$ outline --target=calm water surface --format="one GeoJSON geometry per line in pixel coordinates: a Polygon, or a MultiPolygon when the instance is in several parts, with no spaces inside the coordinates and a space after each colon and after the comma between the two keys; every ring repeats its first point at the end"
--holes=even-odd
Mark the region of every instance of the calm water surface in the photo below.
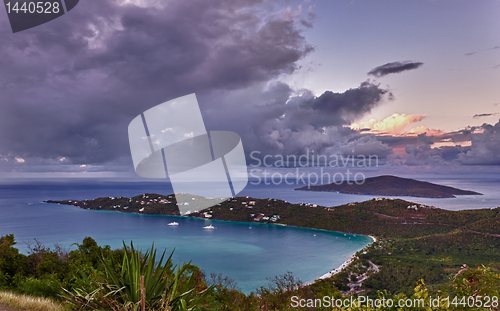
{"type": "MultiPolygon", "coordinates": [[[[332,232],[272,225],[214,221],[166,216],[150,216],[101,211],[84,210],[71,206],[41,203],[42,200],[87,199],[110,196],[133,196],[144,193],[157,193],[167,195],[173,192],[168,182],[131,182],[102,179],[61,179],[39,180],[3,179],[0,183],[0,235],[15,233],[18,249],[25,253],[35,237],[48,246],[59,244],[67,249],[75,248],[73,243],[82,241],[84,237],[91,236],[101,245],[109,245],[113,248],[122,247],[122,241],[128,242],[132,241],[141,248],[147,248],[154,242],[156,247],[169,250],[175,249],[174,261],[191,261],[207,272],[220,272],[236,280],[240,289],[247,293],[256,288],[267,284],[266,277],[272,277],[290,271],[304,281],[310,281],[337,267],[351,255],[371,242],[370,237],[332,232]],[[216,230],[203,230],[202,227],[210,224],[215,226],[216,230]],[[180,223],[178,227],[167,226],[173,221],[180,223]]],[[[483,193],[483,196],[463,196],[447,199],[400,197],[405,200],[451,210],[484,208],[500,206],[500,179],[490,178],[418,178],[422,180],[483,193]]],[[[240,195],[262,198],[276,198],[295,203],[305,202],[328,206],[364,201],[375,197],[368,195],[354,195],[334,193],[294,191],[299,185],[255,185],[249,184],[240,195]]]]}
{"type": "Polygon", "coordinates": [[[214,221],[168,216],[151,216],[102,211],[85,210],[72,206],[42,203],[41,201],[51,199],[81,199],[108,196],[132,196],[147,192],[166,194],[172,193],[167,184],[154,182],[119,182],[95,180],[4,181],[0,182],[0,235],[14,233],[18,243],[17,247],[26,254],[28,246],[36,238],[46,245],[51,246],[57,243],[67,249],[75,249],[73,243],[82,241],[84,237],[91,236],[101,245],[109,245],[113,248],[121,248],[123,240],[128,243],[132,241],[140,248],[146,249],[154,242],[156,247],[170,251],[175,248],[174,261],[191,261],[202,268],[206,273],[213,272],[222,273],[231,277],[237,282],[240,289],[247,293],[254,289],[267,284],[266,277],[271,277],[291,271],[303,281],[310,281],[337,267],[351,255],[371,242],[370,237],[332,232],[272,225],[214,221]],[[215,225],[216,230],[205,230],[201,228],[209,224],[215,225]],[[175,227],[167,225],[173,221],[179,222],[179,226],[175,227]]]}

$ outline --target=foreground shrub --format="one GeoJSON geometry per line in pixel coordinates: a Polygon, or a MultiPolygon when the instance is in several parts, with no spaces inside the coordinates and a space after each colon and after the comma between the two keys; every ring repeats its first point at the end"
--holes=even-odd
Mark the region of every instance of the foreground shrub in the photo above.
{"type": "Polygon", "coordinates": [[[490,267],[481,266],[476,269],[467,267],[465,267],[459,271],[456,275],[451,278],[451,282],[455,289],[456,294],[460,296],[485,297],[485,296],[494,297],[500,297],[500,274],[493,272],[490,267]]]}
{"type": "Polygon", "coordinates": [[[117,269],[113,259],[102,257],[101,259],[105,268],[105,278],[94,278],[83,275],[86,282],[86,286],[65,292],[64,298],[75,306],[81,309],[138,310],[144,308],[148,310],[193,310],[205,297],[213,289],[200,282],[197,272],[190,263],[185,263],[180,266],[173,266],[172,259],[173,251],[165,261],[165,250],[157,264],[156,261],[156,250],[153,246],[143,254],[135,249],[131,242],[130,250],[124,245],[124,255],[121,269],[117,269]]]}
{"type": "Polygon", "coordinates": [[[58,298],[61,290],[62,284],[59,280],[55,277],[48,276],[40,279],[33,278],[31,277],[26,279],[20,280],[18,285],[17,290],[28,295],[42,297],[58,298]]]}

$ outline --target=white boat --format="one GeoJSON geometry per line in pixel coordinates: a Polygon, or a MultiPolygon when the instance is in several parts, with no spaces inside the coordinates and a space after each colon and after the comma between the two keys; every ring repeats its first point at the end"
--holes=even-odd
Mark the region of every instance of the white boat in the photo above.
{"type": "Polygon", "coordinates": [[[203,229],[214,229],[216,228],[212,225],[207,225],[209,226],[204,226],[203,229]]]}
{"type": "Polygon", "coordinates": [[[177,226],[180,224],[176,222],[172,222],[167,225],[172,226],[177,226]]]}

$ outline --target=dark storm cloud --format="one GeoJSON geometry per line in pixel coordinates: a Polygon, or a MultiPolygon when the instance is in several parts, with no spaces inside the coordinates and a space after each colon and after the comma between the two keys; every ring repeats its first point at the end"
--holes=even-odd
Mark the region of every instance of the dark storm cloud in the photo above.
{"type": "Polygon", "coordinates": [[[486,113],[482,114],[477,114],[473,116],[473,118],[477,118],[486,117],[498,115],[500,113],[486,113]]]}
{"type": "MultiPolygon", "coordinates": [[[[461,163],[457,160],[460,155],[469,151],[471,147],[461,145],[470,143],[472,133],[479,129],[476,127],[469,127],[458,131],[445,133],[437,135],[428,135],[424,133],[415,136],[404,135],[400,136],[363,134],[359,135],[363,137],[371,136],[373,140],[378,142],[386,146],[392,150],[404,150],[405,156],[398,155],[393,152],[387,155],[388,163],[392,165],[419,166],[426,166],[433,167],[444,166],[451,167],[461,163]]],[[[359,136],[352,136],[357,139],[359,136]]]]}
{"type": "Polygon", "coordinates": [[[378,140],[394,148],[396,147],[405,146],[409,144],[417,144],[418,142],[418,137],[412,136],[394,136],[384,135],[382,136],[375,136],[377,140],[378,140]]]}
{"type": "Polygon", "coordinates": [[[458,155],[458,160],[461,164],[468,165],[500,165],[500,121],[494,125],[486,124],[482,125],[483,133],[479,133],[471,134],[471,149],[468,151],[458,155]]]}
{"type": "Polygon", "coordinates": [[[438,148],[431,148],[429,144],[425,144],[421,145],[406,145],[405,150],[408,155],[404,163],[405,165],[412,166],[437,166],[444,165],[445,162],[441,155],[441,150],[438,148]]]}
{"type": "Polygon", "coordinates": [[[459,145],[455,146],[446,146],[440,147],[441,155],[442,158],[446,161],[451,162],[456,160],[459,154],[466,152],[467,152],[471,149],[470,146],[467,146],[463,147],[459,145]]]}
{"type": "Polygon", "coordinates": [[[377,139],[385,144],[394,148],[403,147],[407,145],[416,145],[425,144],[432,145],[436,143],[451,142],[457,145],[464,143],[469,143],[471,140],[471,133],[478,129],[477,127],[469,127],[458,131],[443,133],[441,135],[435,136],[431,135],[429,136],[425,133],[414,136],[408,136],[406,135],[402,136],[374,135],[377,139]]]}
{"type": "MultiPolygon", "coordinates": [[[[422,137],[421,135],[415,136],[399,136],[383,135],[365,134],[361,135],[364,136],[371,136],[378,141],[392,148],[404,147],[407,145],[412,144],[417,145],[422,143],[422,137]]],[[[429,139],[434,140],[434,136],[428,136],[423,138],[428,141],[429,139]]]]}
{"type": "MultiPolygon", "coordinates": [[[[303,38],[298,21],[283,18],[272,9],[273,3],[255,0],[221,1],[188,1],[150,2],[155,7],[143,7],[110,1],[81,1],[78,8],[50,23],[13,35],[2,35],[0,66],[0,158],[9,164],[26,165],[81,165],[111,166],[115,164],[131,165],[127,134],[128,123],[144,110],[170,99],[191,93],[204,94],[222,90],[236,91],[267,82],[283,74],[292,73],[297,67],[296,62],[313,50],[303,38]],[[16,156],[26,162],[17,162],[16,156]]],[[[199,101],[203,111],[208,110],[213,103],[199,101]]],[[[230,102],[234,106],[240,103],[230,102]]]]}
{"type": "Polygon", "coordinates": [[[358,157],[363,156],[367,157],[371,156],[375,156],[379,159],[385,160],[391,155],[393,154],[393,149],[373,136],[362,136],[362,137],[351,141],[350,143],[346,145],[341,148],[341,154],[344,156],[351,156],[358,157]]]}
{"type": "Polygon", "coordinates": [[[423,133],[418,135],[418,139],[424,143],[425,144],[430,145],[434,144],[434,136],[427,136],[426,133],[423,133]]]}
{"type": "Polygon", "coordinates": [[[386,144],[392,148],[398,148],[403,147],[407,155],[404,158],[403,164],[409,166],[455,166],[459,164],[464,165],[500,165],[500,122],[494,125],[484,124],[480,127],[469,127],[460,131],[445,133],[438,136],[428,136],[422,133],[416,137],[377,137],[378,140],[386,144]],[[454,143],[454,145],[447,145],[436,147],[431,147],[439,143],[454,143]],[[471,146],[467,146],[468,142],[472,142],[471,146]],[[476,132],[482,130],[482,133],[476,132]]]}
{"type": "Polygon", "coordinates": [[[336,93],[327,91],[317,97],[307,98],[300,97],[293,98],[287,103],[285,111],[285,116],[282,121],[285,127],[295,130],[310,125],[316,129],[330,126],[349,125],[356,118],[365,114],[381,103],[385,93],[390,98],[393,96],[386,90],[381,88],[376,84],[367,81],[362,83],[356,88],[350,89],[342,93],[336,93]]]}
{"type": "Polygon", "coordinates": [[[383,65],[377,67],[368,72],[368,75],[372,75],[376,77],[382,77],[389,74],[398,73],[405,71],[410,70],[416,69],[422,66],[424,64],[421,62],[416,62],[406,61],[404,62],[395,62],[387,63],[383,65]]]}
{"type": "MultiPolygon", "coordinates": [[[[247,89],[234,91],[228,95],[226,90],[206,95],[200,101],[215,103],[205,111],[206,115],[207,128],[214,130],[230,130],[239,133],[242,137],[247,154],[258,150],[262,156],[269,154],[298,155],[314,150],[318,154],[342,154],[342,147],[349,143],[349,139],[359,133],[347,127],[354,119],[368,113],[375,107],[392,98],[388,90],[380,88],[377,84],[369,82],[363,82],[358,87],[337,93],[328,91],[318,96],[314,96],[310,91],[303,90],[299,93],[293,91],[288,85],[281,83],[255,85],[247,89]],[[240,103],[232,106],[231,103],[240,103]]],[[[370,140],[369,144],[375,146],[370,140]]]]}
{"type": "Polygon", "coordinates": [[[470,126],[465,128],[458,131],[447,133],[442,137],[445,139],[449,139],[454,142],[471,141],[471,134],[477,130],[481,128],[481,127],[474,126],[470,126]]]}
{"type": "Polygon", "coordinates": [[[456,164],[457,158],[459,155],[470,150],[470,147],[463,147],[459,145],[455,146],[444,146],[437,148],[433,148],[428,144],[423,144],[419,145],[408,145],[405,147],[405,151],[407,154],[404,164],[408,166],[451,166],[456,164]]]}
{"type": "Polygon", "coordinates": [[[468,149],[459,146],[461,145],[451,146],[431,147],[436,143],[453,141],[449,133],[438,136],[427,136],[426,133],[417,135],[415,144],[407,144],[404,149],[407,154],[404,164],[410,166],[436,166],[451,165],[456,158],[458,154],[468,149]]]}
{"type": "MultiPolygon", "coordinates": [[[[259,151],[263,154],[299,155],[314,150],[316,154],[375,155],[389,162],[395,148],[407,151],[407,165],[443,165],[459,158],[461,164],[487,163],[483,152],[495,148],[496,139],[479,138],[472,128],[445,134],[440,137],[423,135],[410,137],[381,136],[361,134],[347,126],[393,97],[389,90],[369,81],[346,91],[315,94],[307,90],[295,90],[285,83],[276,82],[279,76],[293,73],[298,67],[297,63],[313,50],[303,36],[301,29],[312,27],[311,20],[283,18],[273,7],[276,3],[262,0],[235,0],[150,1],[156,7],[142,7],[131,4],[119,5],[119,1],[82,1],[76,9],[52,22],[20,33],[1,37],[0,54],[0,171],[42,171],[84,172],[133,170],[128,143],[127,126],[136,115],[167,100],[195,92],[208,130],[231,130],[241,135],[246,152],[259,151]],[[472,149],[456,147],[431,148],[438,142],[452,142],[458,145],[469,140],[475,136],[472,149]]],[[[369,74],[378,77],[421,67],[421,62],[395,62],[374,68],[369,74]]]]}
{"type": "MultiPolygon", "coordinates": [[[[206,100],[218,104],[207,111],[208,121],[207,126],[211,129],[228,129],[238,132],[243,138],[247,153],[254,151],[260,151],[262,156],[269,154],[299,155],[314,150],[316,154],[342,154],[346,144],[350,144],[361,137],[348,141],[354,136],[359,136],[357,132],[347,127],[354,119],[367,113],[385,101],[392,98],[388,91],[371,82],[362,82],[359,87],[336,93],[328,91],[316,97],[310,92],[306,90],[296,95],[288,85],[281,83],[276,83],[269,86],[255,87],[233,93],[231,96],[219,96],[206,100]],[[241,103],[237,106],[232,106],[226,101],[241,103]],[[220,114],[221,107],[225,107],[227,114],[220,114]],[[248,94],[261,94],[250,98],[248,94]],[[231,118],[226,117],[231,114],[231,118]]],[[[356,144],[356,152],[366,152],[370,154],[369,149],[384,156],[391,152],[381,143],[363,139],[356,144]]]]}

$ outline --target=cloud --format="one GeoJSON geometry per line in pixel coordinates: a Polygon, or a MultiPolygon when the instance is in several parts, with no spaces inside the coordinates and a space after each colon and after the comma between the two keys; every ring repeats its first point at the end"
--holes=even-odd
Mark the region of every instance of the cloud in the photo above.
{"type": "Polygon", "coordinates": [[[286,106],[286,114],[283,121],[286,126],[293,129],[297,129],[309,124],[316,128],[319,128],[338,125],[347,125],[355,119],[363,115],[368,112],[373,108],[382,103],[385,94],[389,95],[389,101],[392,95],[385,89],[380,88],[379,85],[367,81],[362,83],[359,87],[350,89],[342,93],[338,93],[327,91],[322,94],[318,97],[310,98],[294,98],[289,101],[286,106]]]}
{"type": "Polygon", "coordinates": [[[373,133],[366,131],[359,131],[362,136],[374,137],[378,141],[391,148],[393,152],[388,158],[387,164],[412,167],[435,167],[444,166],[455,169],[460,163],[457,159],[458,156],[471,150],[470,143],[472,135],[479,133],[480,128],[474,127],[468,127],[462,130],[454,132],[445,132],[429,129],[424,126],[420,126],[398,135],[392,135],[373,133]]]}
{"type": "MultiPolygon", "coordinates": [[[[276,2],[259,0],[213,1],[124,1],[83,1],[68,14],[51,22],[15,35],[3,36],[0,48],[0,93],[0,158],[18,157],[24,159],[23,167],[45,163],[48,171],[61,164],[58,158],[65,157],[64,165],[87,165],[104,168],[119,165],[132,168],[127,135],[128,122],[143,111],[167,100],[191,93],[201,95],[217,91],[230,92],[265,84],[283,75],[293,73],[298,67],[297,62],[313,50],[303,36],[298,12],[294,13],[297,21],[285,18],[274,7],[276,2]]],[[[200,101],[204,114],[214,103],[200,101]]],[[[16,167],[15,160],[3,161],[16,167]]]]}
{"type": "Polygon", "coordinates": [[[224,92],[217,92],[207,95],[206,100],[215,104],[207,111],[207,127],[211,129],[222,129],[236,131],[242,138],[247,152],[260,151],[262,155],[271,154],[301,154],[313,150],[318,154],[342,154],[342,146],[347,144],[352,137],[359,134],[346,126],[355,119],[369,112],[375,107],[392,98],[390,92],[376,84],[367,81],[362,83],[357,87],[341,92],[335,92],[327,91],[317,97],[306,89],[296,93],[285,83],[274,83],[270,85],[254,86],[245,90],[239,90],[228,95],[224,92]],[[219,112],[226,111],[225,115],[219,112]]]}
{"type": "Polygon", "coordinates": [[[383,65],[377,67],[368,72],[368,75],[372,75],[376,77],[382,77],[389,74],[398,73],[405,71],[410,70],[416,69],[422,66],[424,64],[421,62],[417,62],[405,61],[403,62],[395,62],[387,63],[383,65]]]}
{"type": "Polygon", "coordinates": [[[500,46],[495,46],[492,48],[486,49],[478,51],[465,53],[464,55],[466,56],[470,56],[480,53],[488,51],[492,51],[498,49],[500,49],[500,46]]]}
{"type": "Polygon", "coordinates": [[[427,127],[423,125],[419,126],[414,128],[412,128],[405,133],[407,135],[414,135],[427,134],[433,136],[441,136],[445,134],[445,133],[439,130],[434,129],[430,129],[427,127]]]}
{"type": "Polygon", "coordinates": [[[431,148],[429,144],[424,144],[420,145],[406,145],[405,150],[408,156],[404,162],[405,165],[412,166],[441,166],[446,164],[445,160],[442,157],[440,148],[431,148]]]}
{"type": "Polygon", "coordinates": [[[473,116],[473,118],[477,118],[486,117],[499,115],[499,113],[486,113],[482,114],[477,114],[473,116]]]}
{"type": "Polygon", "coordinates": [[[341,154],[345,156],[351,155],[355,157],[364,156],[377,156],[378,159],[386,159],[393,154],[393,149],[389,146],[380,141],[374,136],[362,136],[362,137],[352,141],[348,144],[342,147],[341,148],[341,154]]]}
{"type": "Polygon", "coordinates": [[[414,115],[398,114],[396,113],[384,119],[380,122],[373,118],[366,122],[358,123],[360,124],[354,123],[350,125],[351,129],[362,130],[369,130],[370,133],[379,133],[398,134],[402,134],[405,129],[410,125],[416,122],[423,120],[427,115],[414,115]]]}
{"type": "MultiPolygon", "coordinates": [[[[315,94],[308,90],[297,90],[279,81],[280,77],[294,73],[299,67],[298,62],[314,50],[303,35],[303,29],[312,27],[314,15],[309,9],[278,9],[277,1],[249,0],[180,1],[105,0],[81,2],[71,13],[44,25],[15,35],[4,36],[0,48],[0,93],[0,171],[29,172],[61,172],[74,173],[107,171],[116,172],[133,171],[128,143],[127,126],[132,119],[145,110],[173,98],[196,92],[208,130],[231,130],[241,135],[246,152],[260,151],[264,154],[300,154],[314,150],[316,154],[371,155],[390,161],[397,148],[408,156],[406,165],[438,165],[455,160],[458,153],[460,163],[488,162],[483,152],[495,148],[495,139],[489,142],[472,128],[446,134],[420,125],[404,132],[411,125],[424,119],[424,115],[395,114],[380,121],[373,119],[355,126],[353,122],[366,116],[376,107],[394,98],[389,90],[372,81],[366,81],[346,91],[315,94]],[[453,146],[468,142],[474,137],[472,147],[453,146]]],[[[422,67],[422,62],[394,62],[372,69],[369,74],[378,77],[422,67]]]]}
{"type": "Polygon", "coordinates": [[[458,155],[458,160],[461,164],[468,165],[500,165],[500,121],[494,125],[486,124],[482,125],[483,133],[479,133],[471,134],[471,149],[468,151],[458,155]]]}

